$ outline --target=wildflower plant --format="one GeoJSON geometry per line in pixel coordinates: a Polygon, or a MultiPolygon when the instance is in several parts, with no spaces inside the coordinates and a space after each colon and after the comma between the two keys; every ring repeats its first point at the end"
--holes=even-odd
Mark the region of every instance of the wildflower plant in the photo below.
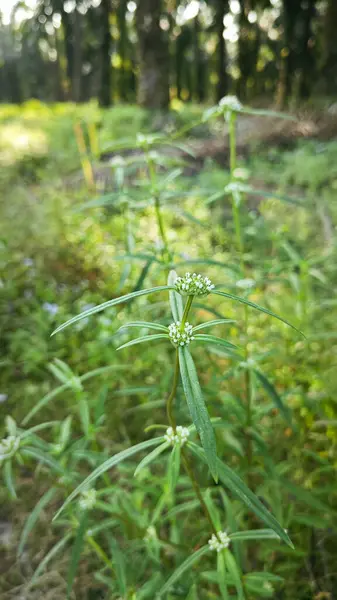
{"type": "MultiPolygon", "coordinates": [[[[179,176],[179,171],[160,179],[158,172],[164,161],[156,147],[168,141],[162,136],[137,136],[136,147],[142,151],[141,164],[146,166],[148,180],[145,187],[155,214],[161,244],[160,257],[151,256],[133,291],[90,307],[59,326],[53,333],[59,333],[111,308],[136,302],[138,298],[161,294],[167,296],[165,321],[130,321],[117,330],[116,335],[138,329],[142,333],[117,346],[119,352],[134,346],[166,344],[171,357],[171,385],[165,396],[166,414],[164,422],[151,424],[147,429],[147,438],[110,456],[101,444],[100,434],[104,420],[105,387],[93,405],[85,388],[85,381],[116,368],[110,365],[78,377],[63,361],[55,360],[51,368],[61,385],[37,403],[23,421],[21,429],[9,419],[8,436],[0,442],[0,463],[8,489],[15,496],[12,469],[14,461],[24,464],[29,460],[37,461],[36,476],[42,470],[50,485],[26,522],[19,545],[19,556],[23,552],[29,536],[42,510],[56,501],[58,508],[53,520],[65,533],[37,568],[29,585],[33,585],[54,555],[71,546],[67,585],[67,598],[71,595],[82,552],[86,549],[93,553],[101,566],[96,578],[111,587],[111,580],[116,581],[119,597],[136,598],[134,588],[128,584],[128,571],[123,549],[134,538],[145,550],[144,577],[155,568],[156,572],[140,590],[139,598],[163,598],[174,595],[184,578],[190,576],[192,567],[202,559],[213,569],[221,598],[247,599],[246,576],[242,571],[239,543],[260,540],[278,540],[293,548],[290,537],[278,520],[253,491],[250,479],[253,462],[253,382],[258,381],[275,400],[275,391],[250,355],[248,345],[248,321],[250,308],[298,330],[285,319],[248,298],[255,285],[246,262],[240,215],[240,210],[245,197],[252,189],[237,171],[235,125],[238,113],[257,113],[243,107],[235,97],[227,97],[213,109],[204,113],[203,121],[223,116],[228,126],[230,141],[230,181],[211,201],[231,196],[239,268],[237,286],[244,295],[232,294],[205,273],[175,272],[175,253],[170,246],[162,211],[168,181],[179,176]],[[227,428],[221,410],[206,402],[203,387],[207,372],[199,358],[206,355],[210,348],[221,351],[228,361],[232,361],[243,377],[246,394],[244,427],[248,476],[243,480],[224,458],[219,434],[227,428]],[[74,415],[70,415],[62,422],[51,422],[24,429],[32,418],[59,394],[66,390],[76,397],[81,433],[79,440],[72,436],[74,415]],[[231,326],[235,320],[222,317],[198,323],[195,310],[201,300],[204,308],[216,313],[215,301],[234,304],[237,318],[244,325],[243,347],[222,336],[210,334],[209,329],[231,326]],[[184,558],[176,515],[192,507],[202,510],[204,520],[196,541],[183,540],[184,558]],[[228,493],[246,507],[266,528],[241,530],[233,516],[228,493]],[[153,262],[160,266],[161,285],[143,289],[144,281],[153,262]],[[170,550],[169,568],[170,574],[166,580],[159,574],[162,548],[170,550]],[[116,469],[127,482],[127,494],[117,485],[116,469]],[[53,432],[47,442],[36,435],[41,428],[53,432]],[[213,496],[218,491],[226,509],[220,512],[213,496]],[[158,477],[162,491],[152,504],[158,477]],[[155,482],[144,491],[143,481],[149,477],[155,482]],[[183,503],[176,502],[182,488],[185,495],[183,503]],[[134,503],[129,500],[132,486],[136,491],[134,503]],[[82,464],[91,472],[85,477],[82,473],[82,464]],[[133,461],[139,454],[143,455],[136,466],[133,461]]],[[[121,203],[126,225],[125,257],[133,255],[134,243],[130,213],[136,203],[126,188],[127,161],[119,159],[113,165],[118,190],[113,200],[121,203]]],[[[130,275],[129,267],[122,276],[122,285],[130,275]]],[[[102,205],[103,200],[92,201],[91,206],[102,205]]],[[[176,139],[169,139],[168,145],[177,145],[176,139]]]]}

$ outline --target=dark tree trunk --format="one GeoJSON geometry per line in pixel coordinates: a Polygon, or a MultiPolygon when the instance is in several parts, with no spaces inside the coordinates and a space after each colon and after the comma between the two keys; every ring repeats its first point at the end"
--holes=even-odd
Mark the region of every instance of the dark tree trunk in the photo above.
{"type": "Polygon", "coordinates": [[[120,0],[116,15],[117,17],[117,25],[119,33],[118,53],[121,61],[119,72],[119,79],[118,83],[119,97],[124,101],[128,99],[128,85],[126,68],[127,52],[128,41],[127,30],[126,16],[127,8],[127,4],[128,0],[120,0]]]}
{"type": "Polygon", "coordinates": [[[251,26],[248,20],[248,11],[245,0],[240,0],[239,28],[238,57],[239,79],[237,85],[237,92],[240,99],[244,100],[246,97],[247,83],[250,72],[250,42],[249,35],[251,26]]]}
{"type": "Polygon", "coordinates": [[[169,105],[169,58],[168,41],[164,32],[160,27],[160,20],[162,5],[161,0],[139,0],[136,12],[136,22],[138,38],[139,66],[138,97],[139,104],[147,108],[160,109],[167,110],[169,105]]]}
{"type": "Polygon", "coordinates": [[[76,102],[80,102],[81,98],[82,69],[82,16],[76,8],[73,13],[74,33],[74,46],[72,82],[72,99],[76,102]]]}
{"type": "Polygon", "coordinates": [[[277,103],[280,108],[284,108],[291,94],[292,90],[293,77],[296,67],[296,57],[297,47],[296,32],[298,19],[301,9],[301,0],[283,0],[283,46],[281,59],[279,80],[277,98],[277,103]]]}
{"type": "Polygon", "coordinates": [[[217,73],[218,79],[216,91],[216,100],[219,101],[223,97],[228,94],[229,84],[227,70],[227,58],[226,45],[224,37],[224,27],[223,23],[225,15],[227,14],[229,9],[228,0],[217,0],[216,20],[215,25],[216,25],[217,39],[216,57],[217,61],[217,73]]]}
{"type": "Polygon", "coordinates": [[[112,74],[111,57],[112,41],[110,29],[110,22],[111,4],[110,0],[102,0],[100,7],[102,12],[101,15],[101,38],[102,42],[101,47],[101,81],[99,95],[99,102],[101,106],[107,107],[111,105],[111,82],[112,74]]]}
{"type": "Polygon", "coordinates": [[[302,10],[302,25],[303,29],[302,34],[302,46],[300,56],[300,78],[299,93],[301,98],[305,99],[310,96],[311,88],[314,78],[313,76],[315,68],[314,54],[312,50],[312,46],[311,42],[313,33],[312,28],[312,23],[315,13],[315,4],[316,0],[307,0],[307,4],[302,10]]]}
{"type": "Polygon", "coordinates": [[[62,22],[64,42],[66,62],[66,71],[68,83],[67,95],[71,97],[72,95],[72,83],[73,71],[74,53],[73,26],[72,22],[71,15],[64,10],[63,2],[61,2],[60,7],[62,22]]]}
{"type": "Polygon", "coordinates": [[[325,16],[324,33],[324,48],[323,71],[326,83],[326,93],[335,93],[337,89],[337,43],[336,39],[337,27],[337,4],[336,0],[329,0],[325,16]]]}
{"type": "Polygon", "coordinates": [[[204,68],[202,52],[200,45],[200,26],[199,17],[198,13],[194,19],[193,26],[193,93],[194,99],[198,102],[203,102],[205,96],[204,73],[204,68]]]}

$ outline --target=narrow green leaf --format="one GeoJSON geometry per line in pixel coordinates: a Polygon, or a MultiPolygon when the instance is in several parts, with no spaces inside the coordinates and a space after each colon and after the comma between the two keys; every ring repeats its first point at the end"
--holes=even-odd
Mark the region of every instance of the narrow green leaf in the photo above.
{"type": "MultiPolygon", "coordinates": [[[[293,549],[293,545],[288,535],[276,519],[268,510],[257,497],[246,485],[236,473],[221,461],[217,458],[217,465],[219,476],[219,478],[226,487],[240,499],[245,503],[247,507],[251,510],[283,540],[289,546],[293,549]]],[[[195,455],[204,462],[207,463],[207,459],[203,450],[192,442],[187,442],[187,445],[195,455]]]]}
{"type": "Polygon", "coordinates": [[[236,349],[239,348],[235,345],[231,343],[226,340],[224,340],[215,336],[204,334],[197,334],[195,335],[195,339],[199,342],[207,343],[222,346],[226,348],[232,349],[236,349]]]}
{"type": "Polygon", "coordinates": [[[180,578],[183,574],[187,571],[203,556],[210,551],[209,545],[202,547],[189,557],[180,565],[178,567],[164,585],[158,593],[158,597],[162,596],[169,591],[169,590],[180,578]]]}
{"type": "MultiPolygon", "coordinates": [[[[181,321],[183,314],[184,309],[183,305],[183,301],[181,295],[176,292],[171,290],[169,294],[170,305],[173,318],[175,322],[181,321]]],[[[174,288],[175,281],[177,278],[177,273],[173,270],[171,270],[168,277],[168,285],[174,288]]]]}
{"type": "Polygon", "coordinates": [[[10,460],[6,460],[4,464],[3,473],[4,471],[4,481],[10,496],[13,500],[17,498],[14,482],[12,466],[12,461],[10,460]]]}
{"type": "Polygon", "coordinates": [[[77,315],[61,325],[55,330],[53,332],[51,335],[54,335],[69,326],[96,313],[100,312],[106,309],[119,304],[127,302],[133,298],[158,292],[173,289],[172,286],[160,286],[144,290],[141,290],[127,294],[118,298],[113,299],[91,308],[77,315]]]}
{"type": "Polygon", "coordinates": [[[86,510],[81,516],[77,530],[75,539],[71,555],[69,568],[68,572],[67,583],[67,598],[69,598],[71,593],[74,581],[83,549],[85,540],[85,536],[88,526],[88,513],[86,510]]]}
{"type": "Polygon", "coordinates": [[[305,337],[303,333],[296,327],[286,320],[267,309],[259,305],[249,301],[241,297],[223,292],[214,289],[211,293],[216,295],[234,300],[251,307],[259,311],[269,315],[279,320],[287,325],[299,333],[304,337],[305,337]]]}
{"type": "Polygon", "coordinates": [[[217,470],[217,464],[216,441],[212,425],[203,397],[194,362],[189,349],[186,347],[179,347],[179,358],[180,370],[184,391],[189,409],[193,422],[200,437],[201,442],[204,449],[207,462],[213,477],[216,482],[218,477],[217,470]]]}
{"type": "Polygon", "coordinates": [[[171,496],[173,496],[179,478],[180,468],[181,448],[180,444],[175,444],[170,455],[168,463],[168,475],[167,473],[168,484],[171,496]]]}
{"type": "Polygon", "coordinates": [[[63,504],[52,520],[56,520],[60,514],[64,511],[65,507],[84,489],[91,486],[92,483],[99,477],[108,470],[137,453],[148,448],[159,444],[163,441],[163,437],[158,437],[140,443],[122,451],[108,459],[93,471],[70,495],[63,504]]]}
{"type": "Polygon", "coordinates": [[[229,596],[227,587],[226,578],[226,567],[225,563],[224,552],[219,552],[217,555],[217,566],[218,582],[222,600],[229,600],[229,596]]]}
{"type": "Polygon", "coordinates": [[[40,499],[32,511],[29,515],[26,521],[20,537],[17,553],[19,557],[23,551],[28,538],[38,519],[41,513],[51,500],[55,497],[57,490],[56,488],[50,488],[40,499]]]}
{"type": "Polygon", "coordinates": [[[114,564],[114,568],[116,575],[117,582],[121,598],[127,598],[127,575],[126,566],[123,554],[116,540],[109,535],[109,543],[114,564]]]}
{"type": "Polygon", "coordinates": [[[136,327],[145,328],[161,331],[165,332],[166,333],[168,332],[168,328],[163,325],[156,323],[149,322],[143,321],[134,321],[136,322],[132,322],[126,323],[127,324],[121,326],[118,331],[132,327],[136,327]]]}
{"type": "Polygon", "coordinates": [[[28,585],[29,590],[36,582],[41,573],[42,573],[52,558],[58,553],[59,553],[72,537],[72,533],[68,533],[60,541],[56,543],[43,559],[35,571],[28,585]]]}
{"type": "Polygon", "coordinates": [[[21,424],[26,425],[30,421],[33,416],[51,400],[64,391],[72,387],[69,382],[64,384],[53,390],[44,396],[32,409],[26,416],[23,420],[21,424]]]}
{"type": "Polygon", "coordinates": [[[255,195],[259,196],[263,198],[270,198],[278,200],[282,202],[290,204],[301,207],[305,207],[305,204],[299,200],[295,198],[290,197],[286,195],[279,194],[272,191],[261,190],[259,189],[255,189],[247,184],[245,192],[250,195],[255,195]]]}
{"type": "Polygon", "coordinates": [[[163,339],[168,340],[169,338],[168,334],[152,334],[154,335],[149,335],[140,337],[132,340],[118,347],[117,350],[119,350],[135,345],[148,342],[154,341],[163,340],[163,339]]]}
{"type": "Polygon", "coordinates": [[[255,530],[252,530],[236,532],[229,535],[230,539],[234,541],[254,540],[265,539],[275,539],[279,540],[280,536],[272,529],[259,529],[255,530]]]}
{"type": "Polygon", "coordinates": [[[250,107],[242,107],[244,108],[240,109],[240,113],[248,114],[254,116],[262,116],[278,118],[286,120],[290,120],[296,122],[297,118],[291,115],[282,112],[264,109],[254,109],[250,107]]]}
{"type": "Polygon", "coordinates": [[[59,424],[61,422],[57,421],[49,421],[51,422],[42,423],[20,433],[20,439],[23,440],[39,431],[52,427],[59,424]]]}
{"type": "Polygon", "coordinates": [[[212,320],[201,324],[193,328],[193,333],[194,333],[203,329],[204,329],[218,325],[222,324],[235,323],[236,321],[237,320],[229,319],[215,319],[217,320],[212,320]]]}
{"type": "Polygon", "coordinates": [[[256,369],[252,369],[258,379],[273,402],[286,421],[291,425],[292,420],[291,417],[291,413],[288,407],[284,403],[276,390],[269,380],[265,376],[263,373],[256,369]]]}
{"type": "Polygon", "coordinates": [[[204,495],[203,495],[205,503],[207,507],[213,523],[214,527],[216,531],[220,531],[221,529],[221,521],[219,512],[212,498],[211,493],[211,489],[207,489],[204,495]]]}
{"type": "Polygon", "coordinates": [[[35,458],[37,461],[49,466],[56,471],[60,473],[64,473],[64,470],[58,462],[49,455],[42,452],[41,450],[34,447],[30,447],[26,446],[27,447],[23,447],[21,451],[22,455],[35,458]]]}
{"type": "Polygon", "coordinates": [[[134,473],[134,477],[138,475],[140,471],[150,464],[163,452],[168,448],[169,448],[170,444],[169,442],[164,442],[164,443],[157,447],[153,450],[147,455],[146,455],[138,465],[134,473]]]}
{"type": "Polygon", "coordinates": [[[242,582],[242,577],[238,566],[236,562],[234,557],[230,551],[230,550],[226,549],[225,553],[224,551],[225,562],[229,573],[233,579],[237,592],[238,596],[238,600],[245,600],[245,597],[242,582]]]}

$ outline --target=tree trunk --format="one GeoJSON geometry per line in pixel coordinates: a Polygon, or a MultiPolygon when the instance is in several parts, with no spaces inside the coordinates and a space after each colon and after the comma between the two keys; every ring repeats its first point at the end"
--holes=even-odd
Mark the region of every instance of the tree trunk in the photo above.
{"type": "Polygon", "coordinates": [[[163,30],[160,27],[161,5],[161,0],[139,0],[136,12],[136,24],[138,36],[139,66],[138,99],[139,104],[147,108],[167,110],[169,105],[169,58],[168,41],[163,30]]]}
{"type": "Polygon", "coordinates": [[[296,67],[296,28],[299,15],[301,11],[301,0],[283,0],[283,47],[281,53],[280,71],[277,95],[277,104],[280,109],[284,108],[291,94],[292,89],[293,77],[296,67]]]}
{"type": "Polygon", "coordinates": [[[323,39],[324,47],[323,72],[325,77],[326,85],[326,93],[335,93],[337,89],[337,45],[336,41],[337,23],[337,4],[336,0],[329,0],[325,17],[324,35],[323,39]]]}
{"type": "Polygon", "coordinates": [[[72,19],[72,15],[68,13],[64,10],[64,5],[62,1],[59,6],[61,15],[62,23],[63,35],[65,52],[66,62],[67,87],[66,92],[67,100],[72,96],[72,83],[73,73],[74,51],[73,26],[72,19]]]}
{"type": "Polygon", "coordinates": [[[227,70],[227,58],[226,45],[224,37],[224,27],[223,20],[229,9],[228,0],[218,0],[218,5],[216,13],[216,23],[217,38],[218,38],[216,51],[217,67],[217,73],[218,79],[216,91],[216,100],[218,101],[228,93],[229,84],[227,70]]]}
{"type": "Polygon", "coordinates": [[[302,34],[302,40],[300,58],[300,74],[299,93],[301,98],[306,99],[310,96],[311,89],[311,85],[313,81],[314,67],[315,67],[314,60],[314,54],[310,42],[313,34],[312,29],[312,23],[315,13],[315,4],[316,0],[307,0],[307,4],[305,8],[302,9],[302,25],[303,29],[302,34]]]}
{"type": "Polygon", "coordinates": [[[119,71],[118,86],[119,96],[122,100],[126,101],[128,97],[128,92],[126,72],[127,47],[128,43],[127,28],[126,18],[127,6],[127,0],[120,0],[116,15],[117,17],[117,25],[119,33],[118,53],[120,58],[120,66],[119,71]]]}
{"type": "Polygon", "coordinates": [[[112,74],[111,57],[111,53],[112,41],[110,29],[110,20],[111,4],[110,0],[102,0],[100,7],[101,9],[101,41],[102,39],[101,48],[101,81],[99,95],[99,102],[101,106],[107,107],[111,105],[111,78],[112,74]]]}
{"type": "Polygon", "coordinates": [[[81,98],[81,91],[82,69],[82,16],[76,8],[73,13],[74,33],[74,48],[73,61],[72,84],[72,98],[74,102],[80,102],[81,98]]]}

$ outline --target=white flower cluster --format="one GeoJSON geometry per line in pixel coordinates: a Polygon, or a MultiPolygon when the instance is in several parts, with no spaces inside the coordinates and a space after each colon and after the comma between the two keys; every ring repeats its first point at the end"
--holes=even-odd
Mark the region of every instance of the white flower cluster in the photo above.
{"type": "Polygon", "coordinates": [[[211,292],[214,287],[209,278],[195,273],[191,274],[188,272],[182,277],[178,277],[175,282],[176,291],[182,295],[191,295],[202,296],[206,295],[211,292]]]}
{"type": "Polygon", "coordinates": [[[96,490],[94,489],[91,489],[84,491],[81,493],[81,497],[79,501],[79,507],[83,510],[91,510],[94,508],[96,501],[96,490]]]}
{"type": "Polygon", "coordinates": [[[189,344],[193,339],[194,341],[194,336],[192,335],[193,331],[193,327],[187,321],[182,329],[180,320],[176,322],[171,324],[168,326],[169,332],[169,336],[172,343],[176,346],[184,346],[189,344]]]}
{"type": "Polygon", "coordinates": [[[234,111],[238,112],[242,110],[243,106],[236,96],[232,95],[227,95],[220,100],[219,105],[227,110],[234,111]]]}
{"type": "Polygon", "coordinates": [[[0,441],[0,463],[5,460],[12,457],[18,449],[20,444],[20,438],[12,435],[5,438],[0,441]]]}
{"type": "Polygon", "coordinates": [[[210,549],[218,552],[218,553],[229,546],[230,542],[230,538],[229,537],[225,531],[220,531],[215,535],[214,533],[212,536],[209,540],[208,543],[210,547],[210,549]]]}
{"type": "Polygon", "coordinates": [[[227,193],[233,193],[237,192],[244,193],[248,191],[250,191],[251,188],[246,184],[239,180],[236,180],[231,182],[225,186],[224,191],[227,193]]]}
{"type": "Polygon", "coordinates": [[[157,536],[156,530],[154,526],[152,525],[150,525],[147,529],[143,539],[148,542],[153,541],[151,540],[156,540],[157,536]]]}
{"type": "Polygon", "coordinates": [[[164,437],[166,441],[172,444],[173,446],[176,442],[182,446],[187,440],[190,434],[190,432],[188,428],[181,426],[177,426],[175,430],[175,432],[172,427],[168,428],[164,437]]]}

